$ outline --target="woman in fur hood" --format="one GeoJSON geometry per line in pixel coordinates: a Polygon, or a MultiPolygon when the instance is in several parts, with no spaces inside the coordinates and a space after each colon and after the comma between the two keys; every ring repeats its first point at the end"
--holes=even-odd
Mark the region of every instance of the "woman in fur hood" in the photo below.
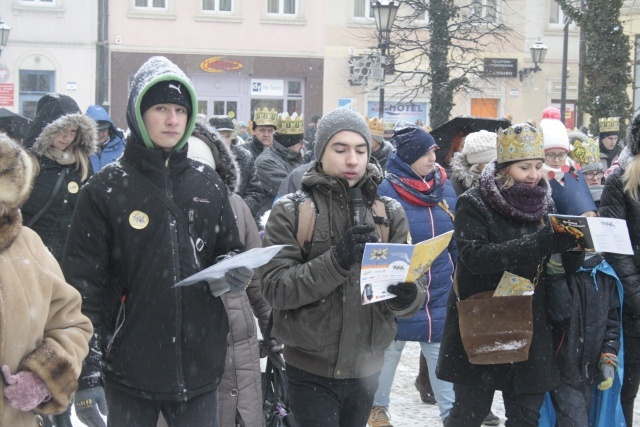
{"type": "Polygon", "coordinates": [[[65,95],[53,93],[44,96],[38,103],[36,117],[28,132],[25,144],[37,157],[40,172],[35,179],[32,193],[22,209],[25,224],[37,232],[58,261],[61,262],[63,251],[80,188],[93,173],[89,158],[97,149],[97,133],[94,120],[82,114],[75,100],[65,95]]]}
{"type": "Polygon", "coordinates": [[[497,152],[496,145],[497,137],[496,133],[482,130],[467,135],[464,147],[461,152],[455,153],[450,163],[451,169],[451,180],[457,195],[460,195],[469,189],[475,187],[479,184],[480,174],[486,165],[497,156],[497,152]]]}
{"type": "Polygon", "coordinates": [[[88,342],[93,330],[89,319],[81,314],[81,296],[75,289],[66,283],[59,266],[36,233],[22,225],[22,218],[19,207],[29,195],[35,166],[27,153],[7,136],[0,134],[0,361],[4,381],[0,386],[3,398],[0,402],[0,426],[19,426],[36,425],[36,416],[56,414],[64,411],[69,405],[77,387],[82,361],[88,352],[88,342]]]}
{"type": "MultiPolygon", "coordinates": [[[[261,294],[259,277],[256,271],[245,293],[225,294],[222,298],[229,320],[229,335],[224,374],[218,388],[218,403],[219,425],[224,426],[240,425],[249,426],[263,425],[260,358],[254,314],[264,337],[271,310],[261,294]]],[[[204,120],[198,119],[191,137],[188,141],[188,157],[213,167],[228,188],[230,202],[238,226],[240,238],[246,250],[261,246],[260,236],[250,209],[243,199],[237,194],[241,179],[236,159],[228,145],[222,139],[218,132],[204,120]]]]}

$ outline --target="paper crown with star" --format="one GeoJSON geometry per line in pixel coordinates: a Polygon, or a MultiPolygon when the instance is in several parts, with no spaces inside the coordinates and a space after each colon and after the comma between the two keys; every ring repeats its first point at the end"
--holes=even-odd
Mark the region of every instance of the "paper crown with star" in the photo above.
{"type": "Polygon", "coordinates": [[[541,130],[528,123],[523,123],[514,125],[508,128],[498,130],[497,147],[497,160],[498,164],[525,160],[538,159],[544,159],[545,155],[543,138],[541,130]]]}
{"type": "Polygon", "coordinates": [[[555,179],[549,179],[549,183],[552,191],[552,198],[556,206],[558,213],[566,215],[580,215],[588,211],[598,211],[590,191],[589,187],[583,174],[579,167],[572,168],[567,165],[562,166],[564,174],[561,182],[555,179]]]}
{"type": "Polygon", "coordinates": [[[607,118],[601,118],[598,120],[599,126],[599,133],[615,133],[619,132],[619,117],[609,117],[607,118]]]}
{"type": "Polygon", "coordinates": [[[252,129],[255,129],[256,126],[272,126],[277,129],[278,116],[278,112],[274,109],[269,110],[266,107],[261,109],[256,109],[254,113],[254,117],[252,123],[252,129]]]}
{"type": "Polygon", "coordinates": [[[569,154],[572,159],[580,165],[582,172],[587,172],[602,169],[602,165],[600,162],[600,150],[598,142],[581,132],[576,130],[568,133],[571,146],[569,154]]]}
{"type": "Polygon", "coordinates": [[[304,118],[302,114],[299,116],[295,112],[290,116],[286,111],[278,115],[277,126],[277,132],[282,135],[299,135],[304,134],[304,118]]]}
{"type": "Polygon", "coordinates": [[[371,135],[374,136],[383,137],[385,126],[384,119],[379,119],[377,116],[371,119],[367,116],[365,116],[365,119],[369,128],[371,135]]]}

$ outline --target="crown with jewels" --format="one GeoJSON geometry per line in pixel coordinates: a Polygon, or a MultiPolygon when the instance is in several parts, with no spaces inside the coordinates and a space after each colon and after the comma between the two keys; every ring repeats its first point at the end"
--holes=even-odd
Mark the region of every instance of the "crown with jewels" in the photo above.
{"type": "Polygon", "coordinates": [[[290,116],[287,112],[282,112],[278,117],[277,126],[277,130],[278,134],[283,135],[299,135],[304,134],[304,124],[303,115],[298,116],[295,112],[290,116]]]}
{"type": "Polygon", "coordinates": [[[619,117],[609,117],[607,118],[601,118],[598,120],[599,124],[599,133],[612,132],[619,132],[619,117]]]}
{"type": "Polygon", "coordinates": [[[497,158],[498,164],[509,162],[536,159],[545,159],[543,136],[541,130],[527,123],[512,126],[506,129],[499,129],[497,133],[498,134],[497,143],[497,158]]]}
{"type": "Polygon", "coordinates": [[[602,168],[602,164],[600,162],[600,150],[598,142],[579,131],[574,131],[569,133],[569,139],[572,147],[569,154],[572,159],[579,164],[583,172],[585,172],[602,168]]]}
{"type": "Polygon", "coordinates": [[[377,116],[371,119],[367,116],[364,117],[368,125],[371,135],[374,136],[383,137],[385,126],[384,119],[379,119],[377,116]]]}
{"type": "Polygon", "coordinates": [[[554,179],[549,179],[549,183],[552,190],[552,198],[556,206],[558,213],[566,215],[580,215],[588,211],[598,211],[592,196],[588,185],[581,171],[577,168],[571,168],[571,170],[565,172],[562,179],[562,183],[554,179]]]}
{"type": "Polygon", "coordinates": [[[265,108],[255,110],[254,115],[253,123],[253,127],[258,126],[273,126],[277,128],[278,116],[277,110],[273,109],[269,110],[265,106],[265,108]]]}

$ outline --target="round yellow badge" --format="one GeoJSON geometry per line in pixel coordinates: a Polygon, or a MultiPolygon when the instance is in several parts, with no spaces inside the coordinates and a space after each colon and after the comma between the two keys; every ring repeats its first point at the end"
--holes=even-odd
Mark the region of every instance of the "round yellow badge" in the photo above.
{"type": "Polygon", "coordinates": [[[144,229],[149,223],[149,219],[148,215],[143,212],[135,210],[131,213],[129,217],[129,221],[131,226],[136,229],[144,229]]]}
{"type": "Polygon", "coordinates": [[[68,187],[69,194],[70,193],[74,194],[78,193],[79,189],[79,185],[75,182],[71,181],[73,182],[69,182],[68,187]]]}

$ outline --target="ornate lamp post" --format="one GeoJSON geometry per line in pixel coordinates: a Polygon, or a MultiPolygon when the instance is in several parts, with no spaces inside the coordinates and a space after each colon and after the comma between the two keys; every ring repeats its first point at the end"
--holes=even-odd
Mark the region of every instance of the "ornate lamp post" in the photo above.
{"type": "Polygon", "coordinates": [[[382,69],[380,83],[379,118],[384,118],[384,97],[385,75],[384,67],[387,61],[386,56],[389,46],[390,33],[400,4],[395,1],[377,1],[371,0],[370,6],[373,11],[378,33],[379,49],[381,50],[380,65],[382,69]]]}
{"type": "Polygon", "coordinates": [[[0,17],[0,56],[2,52],[2,51],[7,44],[8,42],[9,34],[11,29],[0,17]]]}
{"type": "Polygon", "coordinates": [[[519,71],[519,75],[520,81],[523,81],[529,74],[541,71],[539,65],[543,63],[545,58],[548,47],[539,40],[534,44],[530,47],[530,51],[534,67],[530,68],[524,68],[519,71]]]}

